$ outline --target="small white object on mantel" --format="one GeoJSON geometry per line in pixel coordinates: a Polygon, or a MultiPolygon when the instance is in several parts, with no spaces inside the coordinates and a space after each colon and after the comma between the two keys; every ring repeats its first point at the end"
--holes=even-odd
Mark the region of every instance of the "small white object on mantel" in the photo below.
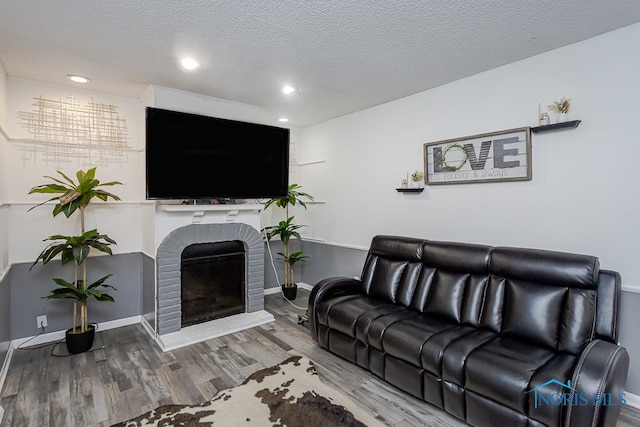
{"type": "Polygon", "coordinates": [[[204,217],[204,211],[195,211],[193,214],[191,222],[193,223],[191,224],[198,224],[202,222],[202,218],[204,217]]]}

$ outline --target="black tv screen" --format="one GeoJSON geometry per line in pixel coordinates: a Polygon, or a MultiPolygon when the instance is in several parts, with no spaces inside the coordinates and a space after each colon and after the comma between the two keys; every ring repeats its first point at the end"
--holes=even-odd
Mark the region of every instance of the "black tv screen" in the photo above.
{"type": "Polygon", "coordinates": [[[237,199],[281,197],[287,195],[289,163],[289,129],[147,107],[146,112],[146,199],[237,199]]]}

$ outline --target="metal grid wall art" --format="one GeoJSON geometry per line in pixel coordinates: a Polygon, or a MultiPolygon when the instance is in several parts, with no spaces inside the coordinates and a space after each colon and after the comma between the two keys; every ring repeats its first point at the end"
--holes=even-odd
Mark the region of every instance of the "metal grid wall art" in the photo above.
{"type": "Polygon", "coordinates": [[[34,98],[33,111],[18,111],[17,117],[21,126],[27,129],[30,138],[19,141],[25,143],[25,160],[29,152],[34,161],[39,153],[46,163],[62,164],[71,163],[76,158],[79,165],[104,165],[112,163],[126,163],[127,159],[126,149],[130,148],[127,143],[127,127],[126,120],[120,117],[116,106],[97,102],[92,99],[84,105],[80,105],[74,96],[54,100],[41,97],[34,98]]]}

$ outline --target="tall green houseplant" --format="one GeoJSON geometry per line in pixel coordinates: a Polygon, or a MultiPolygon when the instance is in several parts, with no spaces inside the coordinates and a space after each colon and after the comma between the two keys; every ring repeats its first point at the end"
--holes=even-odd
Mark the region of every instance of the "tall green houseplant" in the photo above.
{"type": "Polygon", "coordinates": [[[95,229],[85,230],[85,210],[92,200],[97,199],[104,201],[111,199],[119,201],[119,197],[102,189],[107,186],[122,185],[117,181],[102,183],[95,178],[96,167],[86,171],[80,170],[76,173],[77,183],[62,172],[57,170],[59,177],[44,176],[53,182],[33,187],[28,194],[42,193],[47,194],[57,195],[31,208],[30,210],[49,202],[56,201],[52,211],[54,218],[62,212],[68,219],[77,211],[80,217],[80,235],[53,235],[44,240],[50,242],[38,256],[30,268],[32,268],[39,262],[46,264],[60,254],[63,265],[73,262],[74,266],[74,277],[72,282],[59,278],[52,279],[59,286],[42,298],[51,299],[74,299],[73,312],[73,326],[70,330],[70,334],[87,332],[89,328],[88,322],[87,301],[91,296],[100,301],[114,301],[113,297],[99,290],[105,288],[116,289],[105,283],[111,274],[103,277],[88,285],[87,259],[92,248],[111,256],[112,252],[110,246],[117,243],[105,234],[101,234],[95,229]],[[77,324],[78,304],[80,309],[80,325],[77,324]]]}
{"type": "Polygon", "coordinates": [[[286,288],[295,287],[294,266],[297,262],[304,262],[309,257],[303,254],[303,251],[291,251],[290,240],[294,238],[300,239],[299,229],[305,226],[294,223],[294,217],[289,215],[289,206],[294,206],[298,204],[306,209],[305,201],[312,201],[314,197],[304,192],[300,191],[301,186],[294,183],[289,186],[287,196],[276,198],[272,198],[265,203],[265,209],[273,205],[285,209],[285,220],[279,222],[277,225],[265,227],[264,232],[266,237],[269,241],[278,236],[283,243],[283,252],[277,252],[284,264],[284,280],[282,286],[286,288]]]}

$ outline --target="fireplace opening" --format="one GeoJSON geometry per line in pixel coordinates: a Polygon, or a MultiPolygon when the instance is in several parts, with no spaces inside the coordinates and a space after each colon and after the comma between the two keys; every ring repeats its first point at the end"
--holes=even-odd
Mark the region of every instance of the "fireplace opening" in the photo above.
{"type": "Polygon", "coordinates": [[[219,242],[193,244],[188,246],[183,250],[181,258],[181,297],[182,327],[187,326],[215,319],[245,312],[245,251],[244,244],[239,241],[225,241],[219,242]]]}

